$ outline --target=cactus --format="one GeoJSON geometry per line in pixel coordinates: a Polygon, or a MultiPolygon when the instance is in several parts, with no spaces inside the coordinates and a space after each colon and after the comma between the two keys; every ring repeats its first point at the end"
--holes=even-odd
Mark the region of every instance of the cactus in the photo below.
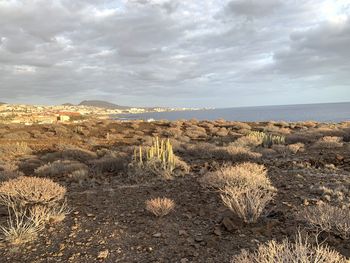
{"type": "Polygon", "coordinates": [[[263,132],[254,131],[248,134],[250,135],[247,136],[252,136],[256,137],[262,141],[262,146],[268,148],[276,144],[284,144],[285,142],[285,137],[283,136],[277,135],[267,134],[263,132]]]}
{"type": "Polygon", "coordinates": [[[134,161],[138,163],[140,167],[145,163],[149,163],[155,161],[160,164],[163,169],[171,173],[175,168],[176,164],[175,156],[173,152],[173,148],[171,144],[169,139],[165,140],[161,140],[157,137],[153,139],[152,145],[149,149],[145,149],[145,156],[143,153],[142,146],[139,146],[139,150],[138,153],[135,147],[134,152],[134,161]]]}

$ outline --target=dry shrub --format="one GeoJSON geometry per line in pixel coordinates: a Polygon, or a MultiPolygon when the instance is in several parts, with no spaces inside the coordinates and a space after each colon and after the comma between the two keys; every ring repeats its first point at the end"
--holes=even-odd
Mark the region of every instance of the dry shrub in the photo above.
{"type": "Polygon", "coordinates": [[[31,138],[31,134],[27,132],[23,131],[18,131],[16,132],[11,132],[7,134],[3,135],[3,138],[7,139],[18,140],[24,140],[29,139],[31,138]]]}
{"type": "Polygon", "coordinates": [[[35,238],[38,232],[42,230],[45,223],[50,222],[52,223],[62,221],[68,212],[66,203],[62,201],[66,192],[65,188],[54,182],[49,179],[32,177],[22,177],[5,182],[0,185],[0,203],[8,207],[9,213],[8,227],[0,227],[5,240],[13,244],[18,244],[29,241],[35,238]]]}
{"type": "Polygon", "coordinates": [[[309,143],[315,141],[315,136],[313,134],[307,133],[293,133],[295,134],[290,134],[286,136],[286,143],[288,144],[301,143],[305,143],[303,144],[309,143]]]}
{"type": "Polygon", "coordinates": [[[306,146],[302,143],[293,143],[295,144],[291,144],[287,146],[289,151],[294,154],[296,154],[296,153],[304,151],[304,147],[306,146]]]}
{"type": "Polygon", "coordinates": [[[207,137],[207,134],[205,129],[204,128],[193,125],[192,125],[188,127],[187,127],[185,132],[184,135],[192,139],[205,138],[207,137]]]}
{"type": "Polygon", "coordinates": [[[181,128],[177,127],[172,127],[162,131],[161,134],[162,136],[167,137],[174,137],[176,138],[181,136],[182,135],[182,131],[181,128]]]}
{"type": "Polygon", "coordinates": [[[91,160],[96,159],[97,157],[96,153],[92,152],[88,150],[72,146],[68,146],[62,145],[60,151],[59,151],[51,153],[48,153],[40,158],[45,161],[52,162],[56,160],[74,160],[82,162],[87,162],[91,160]]]}
{"type": "Polygon", "coordinates": [[[221,197],[223,202],[226,206],[246,223],[255,223],[262,213],[266,206],[273,198],[274,192],[251,185],[243,186],[231,186],[229,185],[224,187],[221,191],[221,197]]]}
{"type": "Polygon", "coordinates": [[[29,242],[35,239],[40,231],[44,228],[42,224],[38,224],[33,220],[23,215],[18,214],[20,213],[14,212],[12,216],[9,208],[9,216],[6,227],[0,226],[0,231],[2,235],[1,239],[13,245],[18,245],[29,242]]]}
{"type": "Polygon", "coordinates": [[[6,155],[9,156],[19,156],[23,155],[30,154],[32,150],[31,149],[26,142],[17,142],[15,143],[7,143],[0,146],[0,154],[6,155]]]}
{"type": "Polygon", "coordinates": [[[43,165],[36,169],[35,168],[35,173],[40,176],[44,176],[48,177],[60,175],[66,175],[71,173],[77,170],[88,170],[88,167],[84,164],[77,161],[63,160],[57,160],[57,161],[43,165]]]}
{"type": "Polygon", "coordinates": [[[248,136],[243,136],[237,139],[237,140],[230,144],[230,145],[234,146],[243,147],[256,147],[262,144],[263,141],[262,138],[261,138],[257,136],[247,135],[248,136]]]}
{"type": "Polygon", "coordinates": [[[350,239],[350,209],[346,208],[342,209],[337,207],[326,204],[316,206],[312,207],[307,207],[302,211],[298,215],[299,219],[305,222],[312,227],[316,229],[320,229],[322,231],[328,232],[332,232],[340,236],[344,239],[350,239]]]}
{"type": "Polygon", "coordinates": [[[265,167],[261,165],[254,163],[246,162],[233,166],[229,165],[225,165],[218,170],[205,174],[201,180],[202,184],[207,187],[211,187],[219,189],[227,185],[248,185],[260,186],[267,189],[271,187],[271,183],[267,175],[267,171],[265,167]]]}
{"type": "Polygon", "coordinates": [[[232,122],[232,127],[237,130],[251,130],[251,126],[247,123],[241,122],[232,122]]]}
{"type": "Polygon", "coordinates": [[[66,192],[66,189],[58,184],[49,179],[45,178],[31,177],[22,176],[15,179],[5,182],[0,185],[0,202],[7,206],[12,206],[14,202],[20,206],[35,205],[47,205],[49,206],[58,202],[62,200],[66,192]]]}
{"type": "Polygon", "coordinates": [[[216,146],[212,144],[204,142],[199,142],[201,143],[193,144],[185,144],[184,146],[184,150],[187,154],[200,158],[213,158],[211,157],[215,156],[216,146]]]}
{"type": "Polygon", "coordinates": [[[255,223],[262,213],[266,205],[272,200],[276,190],[272,185],[266,174],[268,174],[264,166],[253,163],[244,163],[236,166],[228,166],[219,171],[212,173],[212,178],[209,177],[207,183],[212,186],[220,187],[221,197],[224,204],[246,223],[255,223]]]}
{"type": "Polygon", "coordinates": [[[300,234],[298,234],[294,243],[293,243],[286,239],[279,243],[273,240],[268,242],[267,244],[260,245],[256,251],[250,253],[243,249],[240,255],[234,256],[231,262],[234,263],[298,263],[296,262],[305,263],[348,263],[349,261],[343,256],[336,251],[325,245],[322,246],[317,244],[313,245],[308,241],[308,237],[302,238],[300,234]]]}
{"type": "Polygon", "coordinates": [[[341,137],[330,136],[326,136],[321,138],[316,142],[314,143],[313,148],[327,148],[325,149],[339,148],[343,146],[342,139],[341,137]]]}
{"type": "Polygon", "coordinates": [[[173,210],[175,206],[175,202],[171,199],[167,198],[162,198],[158,197],[158,198],[151,199],[146,201],[146,210],[152,213],[156,216],[158,217],[162,217],[168,214],[173,210]]]}
{"type": "Polygon", "coordinates": [[[252,161],[260,159],[262,155],[260,153],[254,152],[247,148],[243,147],[239,147],[231,145],[230,146],[224,147],[220,149],[219,147],[215,154],[220,158],[220,157],[226,160],[233,161],[233,162],[252,161]]]}
{"type": "Polygon", "coordinates": [[[226,128],[223,127],[219,129],[215,134],[216,136],[223,137],[227,136],[229,132],[228,131],[226,128]]]}
{"type": "Polygon", "coordinates": [[[115,173],[120,172],[125,170],[127,166],[127,156],[124,154],[113,154],[109,155],[106,155],[99,159],[91,161],[90,163],[92,166],[93,171],[97,173],[115,173]]]}
{"type": "Polygon", "coordinates": [[[0,163],[0,182],[9,180],[20,176],[24,174],[19,171],[18,170],[18,166],[15,164],[10,162],[6,162],[4,163],[0,163]]]}

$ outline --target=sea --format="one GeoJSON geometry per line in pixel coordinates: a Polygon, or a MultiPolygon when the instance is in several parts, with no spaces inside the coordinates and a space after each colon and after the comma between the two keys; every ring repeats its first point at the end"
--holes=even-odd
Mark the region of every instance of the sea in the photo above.
{"type": "Polygon", "coordinates": [[[111,116],[113,119],[126,120],[187,120],[191,119],[204,120],[211,120],[224,119],[230,121],[245,121],[249,122],[266,121],[286,121],[290,122],[307,121],[330,122],[335,122],[350,121],[350,102],[342,102],[340,103],[330,103],[308,104],[289,105],[269,106],[245,107],[227,108],[223,108],[203,110],[179,111],[161,112],[152,112],[137,114],[120,114],[111,116]]]}

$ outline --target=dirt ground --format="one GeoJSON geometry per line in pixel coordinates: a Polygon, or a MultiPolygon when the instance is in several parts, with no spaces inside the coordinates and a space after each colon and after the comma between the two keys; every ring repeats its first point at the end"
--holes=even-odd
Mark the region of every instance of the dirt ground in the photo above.
{"type": "MultiPolygon", "coordinates": [[[[17,175],[37,176],[36,168],[60,159],[79,161],[89,169],[88,177],[81,179],[72,178],[68,172],[47,176],[67,188],[67,200],[71,211],[61,223],[47,226],[35,241],[18,246],[14,246],[4,242],[0,244],[0,254],[1,262],[149,262],[227,262],[242,249],[252,250],[271,239],[280,240],[286,237],[293,237],[298,229],[305,230],[306,226],[297,220],[295,215],[302,207],[327,203],[338,206],[350,207],[350,123],[328,124],[311,122],[303,123],[246,123],[218,121],[213,122],[192,121],[143,123],[139,122],[92,121],[81,124],[36,125],[32,126],[10,125],[0,125],[0,158],[3,172],[7,164],[13,165],[12,174],[17,175]],[[242,160],[228,159],[214,153],[208,145],[215,147],[226,147],[252,130],[286,136],[285,146],[299,142],[304,144],[303,149],[295,153],[289,152],[284,148],[273,148],[255,147],[250,150],[261,153],[261,157],[253,161],[265,165],[272,183],[278,190],[277,195],[268,206],[264,217],[254,224],[245,224],[224,206],[217,191],[204,188],[200,183],[200,179],[206,172],[217,169],[225,163],[236,164],[242,160]],[[183,159],[191,168],[189,173],[172,179],[134,180],[128,171],[128,163],[131,159],[133,146],[147,145],[153,136],[168,137],[173,141],[175,154],[183,159]],[[177,203],[173,212],[159,219],[145,210],[145,201],[155,197],[169,197],[177,203]],[[315,147],[316,141],[325,136],[342,137],[341,147],[315,147]],[[68,145],[97,154],[88,158],[71,155],[64,156],[64,148],[68,145]],[[30,153],[18,154],[5,152],[8,146],[22,141],[31,149],[30,153]],[[96,160],[103,159],[106,151],[113,152],[114,162],[111,167],[97,169],[96,160]],[[61,153],[55,156],[50,153],[61,153]]],[[[331,233],[321,233],[319,239],[344,255],[350,258],[350,241],[331,233]]],[[[8,215],[6,208],[0,207],[0,222],[5,225],[8,215]]],[[[9,180],[0,173],[1,181],[9,180]]]]}

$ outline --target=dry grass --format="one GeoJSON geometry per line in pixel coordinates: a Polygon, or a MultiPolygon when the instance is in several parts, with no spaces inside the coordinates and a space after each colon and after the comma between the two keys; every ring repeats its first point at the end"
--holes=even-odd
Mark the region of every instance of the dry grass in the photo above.
{"type": "Polygon", "coordinates": [[[160,197],[152,199],[146,201],[146,210],[152,213],[156,216],[158,217],[162,217],[168,214],[173,210],[175,206],[175,202],[171,199],[167,198],[158,198],[160,197]]]}
{"type": "Polygon", "coordinates": [[[326,136],[321,138],[316,142],[314,143],[313,148],[324,148],[326,149],[339,148],[343,146],[342,139],[342,137],[330,136],[326,136]]]}
{"type": "Polygon", "coordinates": [[[23,176],[4,182],[0,185],[0,202],[8,206],[12,205],[14,202],[22,207],[29,205],[35,205],[39,204],[46,205],[51,205],[56,203],[60,201],[64,198],[66,191],[65,187],[63,187],[49,179],[45,178],[29,177],[23,176]]]}
{"type": "Polygon", "coordinates": [[[325,245],[323,246],[317,244],[313,245],[308,241],[308,237],[304,238],[303,239],[300,234],[297,237],[295,242],[293,243],[286,239],[280,243],[273,240],[265,244],[258,247],[257,251],[250,253],[244,250],[238,255],[233,258],[231,262],[234,263],[348,263],[349,261],[343,256],[336,251],[325,245]]]}
{"type": "Polygon", "coordinates": [[[298,215],[299,219],[305,222],[314,229],[318,229],[322,231],[328,232],[332,232],[340,236],[344,239],[350,239],[350,209],[346,208],[342,209],[337,207],[326,204],[321,205],[312,207],[307,207],[302,211],[298,215]]]}

